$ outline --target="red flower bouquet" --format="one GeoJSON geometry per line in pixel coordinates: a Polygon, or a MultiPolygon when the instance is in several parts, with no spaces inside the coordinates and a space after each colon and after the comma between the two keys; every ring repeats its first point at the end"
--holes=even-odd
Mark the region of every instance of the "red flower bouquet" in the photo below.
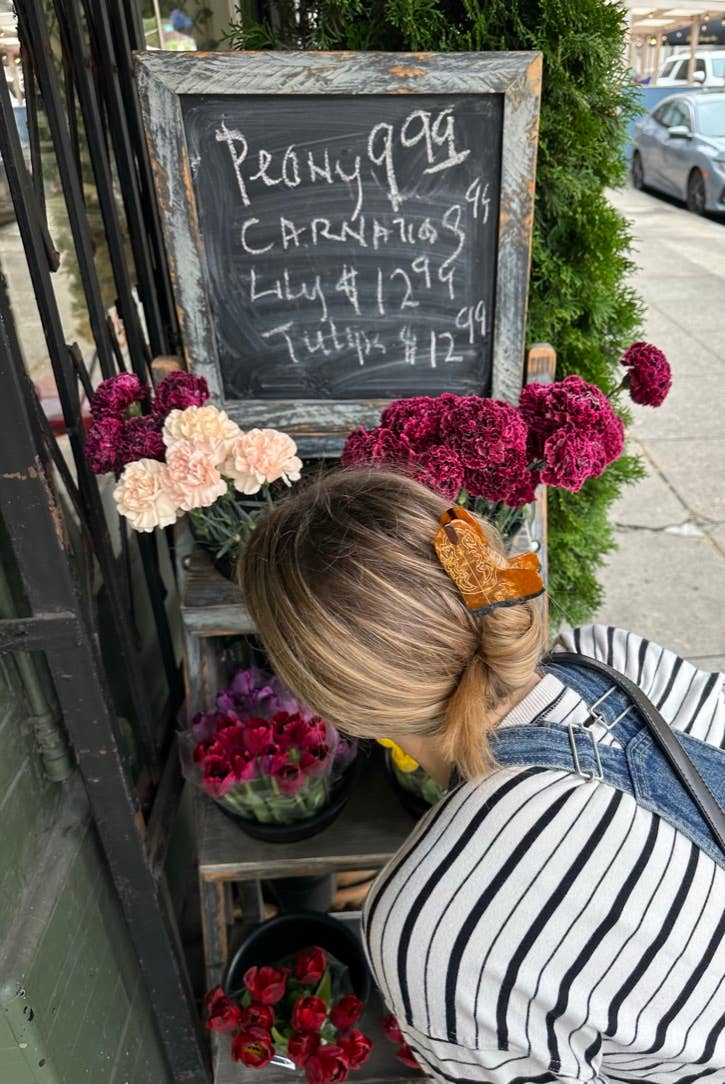
{"type": "Polygon", "coordinates": [[[397,1059],[408,1067],[422,1071],[420,1066],[413,1053],[406,1041],[396,1019],[393,1015],[388,1015],[382,1019],[382,1027],[385,1037],[397,1046],[396,1055],[397,1059]]]}
{"type": "Polygon", "coordinates": [[[368,1059],[373,1044],[356,1026],[363,1011],[363,1003],[354,995],[334,992],[344,989],[346,972],[318,946],[302,949],[286,966],[251,967],[243,975],[244,990],[240,996],[228,996],[219,986],[206,995],[207,1029],[232,1036],[229,1056],[249,1068],[262,1069],[273,1061],[285,1067],[302,1069],[310,1084],[344,1081],[351,1071],[361,1068],[368,1059]]]}
{"type": "MultiPolygon", "coordinates": [[[[310,818],[326,805],[334,784],[356,755],[356,746],[337,732],[336,728],[303,708],[278,678],[255,667],[236,672],[230,686],[217,695],[217,710],[196,715],[191,730],[181,735],[182,761],[186,775],[201,786],[207,794],[230,811],[246,820],[271,825],[290,824],[310,818]]],[[[308,976],[314,973],[315,960],[308,962],[308,976]]]]}
{"type": "Polygon", "coordinates": [[[611,402],[623,389],[629,389],[634,402],[660,405],[671,385],[670,367],[661,351],[646,343],[635,343],[621,359],[629,374],[610,395],[575,374],[547,385],[534,383],[523,388],[518,406],[474,395],[460,396],[446,393],[434,398],[422,396],[394,401],[382,412],[380,425],[369,431],[359,427],[348,436],[342,455],[342,465],[385,466],[405,471],[449,500],[471,508],[496,525],[504,536],[511,535],[524,518],[521,509],[533,502],[539,481],[577,493],[589,478],[596,478],[622,454],[625,434],[623,422],[611,402]]]}

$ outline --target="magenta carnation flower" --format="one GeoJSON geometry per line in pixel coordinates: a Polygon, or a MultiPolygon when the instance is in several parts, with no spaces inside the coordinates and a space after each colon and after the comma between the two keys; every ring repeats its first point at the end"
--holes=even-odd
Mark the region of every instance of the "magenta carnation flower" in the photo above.
{"type": "Polygon", "coordinates": [[[509,404],[476,396],[461,397],[457,404],[447,411],[441,423],[442,435],[447,445],[459,455],[464,467],[464,487],[470,496],[518,506],[533,498],[534,482],[527,469],[527,427],[518,410],[509,404]]]}
{"type": "Polygon", "coordinates": [[[90,405],[92,416],[95,422],[108,417],[121,419],[132,405],[147,398],[149,394],[149,387],[141,382],[136,374],[122,373],[103,380],[93,394],[90,405]]]}
{"type": "Polygon", "coordinates": [[[621,364],[630,370],[625,380],[633,401],[638,404],[656,407],[662,404],[670,391],[672,380],[671,368],[663,352],[653,345],[640,341],[634,343],[626,350],[621,359],[621,364]]]}
{"type": "Polygon", "coordinates": [[[440,494],[448,500],[453,501],[457,498],[464,483],[464,471],[462,462],[457,454],[445,446],[436,446],[420,454],[416,459],[418,470],[415,475],[417,481],[440,494]]]}
{"type": "Polygon", "coordinates": [[[625,428],[621,418],[612,410],[610,416],[603,422],[600,437],[600,441],[605,459],[605,467],[619,458],[623,451],[625,436],[625,428]]]}
{"type": "Polygon", "coordinates": [[[543,482],[575,492],[579,492],[586,479],[600,475],[607,465],[601,442],[590,440],[588,436],[573,426],[569,425],[560,428],[547,438],[544,448],[544,466],[541,472],[541,478],[543,482]]]}
{"type": "Polygon", "coordinates": [[[516,509],[535,500],[537,486],[541,480],[540,474],[538,470],[527,469],[523,473],[512,475],[509,481],[509,487],[506,498],[506,504],[516,509]]]}
{"type": "Polygon", "coordinates": [[[122,442],[122,457],[124,465],[142,458],[146,458],[164,461],[166,451],[161,432],[156,420],[151,416],[133,417],[123,423],[122,442]]]}
{"type": "Polygon", "coordinates": [[[177,371],[169,374],[160,381],[155,390],[155,395],[152,407],[152,414],[162,422],[172,410],[178,409],[182,410],[190,406],[203,406],[209,398],[209,394],[206,380],[202,377],[197,377],[187,372],[177,371]]]}
{"type": "Polygon", "coordinates": [[[125,462],[123,458],[123,434],[125,422],[118,418],[108,416],[94,422],[88,430],[85,440],[85,454],[91,470],[96,474],[113,473],[118,474],[123,468],[125,462]]]}
{"type": "Polygon", "coordinates": [[[624,443],[624,426],[603,390],[574,374],[561,381],[546,385],[534,383],[523,388],[519,401],[520,410],[529,428],[528,453],[531,460],[545,462],[541,475],[542,481],[578,492],[586,479],[580,473],[584,463],[589,462],[590,478],[600,475],[608,465],[621,455],[624,443]],[[566,458],[570,451],[580,466],[575,468],[566,458]],[[575,432],[582,440],[575,445],[572,437],[575,432]],[[567,481],[553,481],[558,476],[567,481]]]}
{"type": "Polygon", "coordinates": [[[405,438],[415,453],[426,451],[441,443],[441,422],[448,411],[459,402],[460,397],[450,393],[444,393],[436,397],[421,396],[393,401],[381,414],[381,426],[390,430],[396,435],[405,438]]]}
{"type": "Polygon", "coordinates": [[[519,402],[519,409],[529,428],[529,450],[532,458],[540,458],[547,438],[562,425],[572,425],[588,433],[602,433],[610,427],[615,413],[607,397],[600,388],[577,375],[571,375],[562,380],[546,385],[535,383],[525,386],[522,390],[519,402]]]}
{"type": "Polygon", "coordinates": [[[380,426],[368,431],[361,427],[350,434],[345,443],[341,457],[341,463],[343,467],[368,465],[373,466],[388,466],[392,468],[411,461],[412,451],[405,437],[399,437],[387,428],[380,426]]]}

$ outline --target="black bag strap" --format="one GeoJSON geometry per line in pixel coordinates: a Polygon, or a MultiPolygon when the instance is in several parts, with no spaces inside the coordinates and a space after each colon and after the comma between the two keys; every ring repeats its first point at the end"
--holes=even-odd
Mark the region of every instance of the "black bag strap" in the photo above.
{"type": "Polygon", "coordinates": [[[725,854],[725,813],[695,765],[678,740],[674,732],[648,697],[632,680],[602,661],[587,656],[565,651],[550,653],[547,661],[554,664],[559,663],[589,668],[605,675],[616,685],[626,692],[639,711],[653,737],[673,770],[699,810],[721,848],[725,854]]]}

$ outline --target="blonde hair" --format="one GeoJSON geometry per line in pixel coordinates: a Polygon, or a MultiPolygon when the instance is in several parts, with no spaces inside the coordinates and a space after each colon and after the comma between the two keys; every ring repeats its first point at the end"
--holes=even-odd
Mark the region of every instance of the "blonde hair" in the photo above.
{"type": "MultiPolygon", "coordinates": [[[[480,619],[468,612],[456,587],[439,563],[432,545],[439,518],[449,503],[412,479],[391,471],[358,468],[330,473],[282,500],[257,526],[243,556],[239,569],[246,602],[274,669],[304,703],[352,736],[372,738],[409,735],[440,736],[442,753],[469,779],[481,776],[494,764],[488,740],[496,707],[531,680],[543,651],[544,633],[541,599],[494,610],[480,619]]],[[[491,544],[503,552],[501,538],[489,524],[483,524],[491,544]]]]}

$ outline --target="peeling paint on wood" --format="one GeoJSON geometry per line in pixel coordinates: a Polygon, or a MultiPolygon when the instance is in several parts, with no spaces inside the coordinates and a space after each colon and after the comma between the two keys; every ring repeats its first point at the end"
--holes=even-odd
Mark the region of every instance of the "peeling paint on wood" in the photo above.
{"type": "Polygon", "coordinates": [[[390,68],[390,73],[398,78],[410,78],[421,77],[425,75],[424,69],[417,67],[401,65],[395,65],[390,68]]]}

